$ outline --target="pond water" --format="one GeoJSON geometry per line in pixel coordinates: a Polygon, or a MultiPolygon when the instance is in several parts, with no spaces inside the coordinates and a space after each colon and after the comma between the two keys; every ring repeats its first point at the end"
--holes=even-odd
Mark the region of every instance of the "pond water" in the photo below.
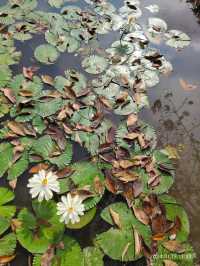
{"type": "MultiPolygon", "coordinates": [[[[158,146],[162,148],[167,145],[176,147],[180,158],[179,159],[176,166],[176,178],[175,183],[170,193],[176,197],[186,209],[190,219],[191,227],[191,234],[190,239],[199,257],[200,254],[200,243],[199,239],[200,235],[200,199],[199,195],[200,191],[200,107],[200,77],[199,73],[200,67],[200,26],[196,18],[191,9],[190,4],[185,1],[179,0],[168,1],[158,0],[153,0],[149,1],[141,0],[142,5],[159,4],[160,10],[157,16],[165,20],[170,28],[181,30],[188,34],[192,38],[191,45],[179,52],[161,43],[154,46],[160,50],[172,64],[174,68],[173,73],[168,77],[161,77],[158,85],[148,90],[148,94],[151,108],[143,110],[140,114],[141,118],[153,126],[158,134],[158,146]],[[198,86],[193,90],[184,90],[180,83],[180,79],[186,80],[190,83],[198,86]]],[[[68,68],[75,68],[81,71],[80,62],[80,58],[72,55],[61,55],[55,64],[48,66],[40,66],[39,73],[43,75],[47,74],[54,76],[61,74],[68,68]]],[[[44,42],[44,38],[40,36],[35,36],[32,40],[23,43],[16,42],[17,49],[22,51],[23,55],[22,59],[19,64],[12,67],[15,74],[21,72],[23,66],[27,66],[35,65],[33,58],[33,53],[36,47],[44,42]]],[[[70,232],[68,233],[78,238],[82,246],[88,246],[97,232],[99,233],[105,231],[107,225],[97,216],[94,221],[88,226],[78,232],[70,232]]],[[[16,203],[18,207],[26,206],[30,204],[30,196],[26,188],[27,182],[26,175],[19,180],[16,190],[16,203]]],[[[18,248],[16,260],[10,264],[14,266],[28,266],[28,255],[22,248],[18,248]]],[[[98,39],[102,47],[108,47],[112,42],[118,38],[118,34],[114,33],[98,39]]],[[[88,158],[88,154],[76,144],[74,147],[74,161],[77,161],[88,158]]],[[[134,263],[124,263],[114,262],[105,257],[105,266],[136,265],[145,265],[144,260],[134,263]]],[[[99,212],[108,204],[118,200],[117,197],[106,195],[103,201],[100,205],[99,212]]],[[[47,11],[56,11],[48,6],[47,1],[40,0],[38,5],[40,10],[47,11]]],[[[146,21],[147,9],[140,20],[141,25],[146,21]]],[[[117,6],[121,6],[122,1],[117,0],[112,1],[117,6]]],[[[76,1],[75,4],[84,7],[84,1],[76,1]]]]}

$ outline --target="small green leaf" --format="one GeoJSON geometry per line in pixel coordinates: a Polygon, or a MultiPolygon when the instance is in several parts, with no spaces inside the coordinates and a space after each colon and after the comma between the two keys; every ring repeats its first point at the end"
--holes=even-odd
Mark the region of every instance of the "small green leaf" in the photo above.
{"type": "Polygon", "coordinates": [[[93,208],[88,211],[82,216],[80,218],[80,222],[74,224],[70,223],[69,223],[65,226],[70,229],[80,229],[84,227],[90,223],[93,219],[95,217],[96,211],[96,207],[93,208]]]}
{"type": "Polygon", "coordinates": [[[57,59],[59,55],[59,53],[55,47],[51,45],[47,44],[45,44],[38,46],[35,50],[34,55],[37,60],[42,63],[47,64],[53,64],[57,59]]]}

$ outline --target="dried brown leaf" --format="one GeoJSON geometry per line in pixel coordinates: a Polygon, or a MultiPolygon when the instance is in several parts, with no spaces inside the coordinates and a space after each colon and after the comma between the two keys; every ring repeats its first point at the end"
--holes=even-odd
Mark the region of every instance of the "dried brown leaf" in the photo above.
{"type": "Polygon", "coordinates": [[[170,240],[161,244],[168,250],[172,252],[175,252],[180,254],[185,252],[185,246],[177,241],[175,240],[170,240]]]}
{"type": "Polygon", "coordinates": [[[149,224],[150,220],[146,213],[141,209],[139,208],[134,207],[136,206],[132,206],[132,208],[134,212],[134,214],[139,221],[144,224],[147,225],[149,224]]]}
{"type": "Polygon", "coordinates": [[[122,229],[122,223],[121,225],[120,215],[111,208],[109,208],[109,211],[112,219],[115,225],[120,229],[122,229]]]}

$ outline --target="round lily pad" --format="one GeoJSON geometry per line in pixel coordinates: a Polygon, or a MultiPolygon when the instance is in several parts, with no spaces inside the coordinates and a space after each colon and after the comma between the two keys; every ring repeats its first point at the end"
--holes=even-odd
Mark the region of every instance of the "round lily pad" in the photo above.
{"type": "Polygon", "coordinates": [[[57,59],[59,55],[59,53],[55,47],[51,45],[47,44],[45,44],[38,46],[35,50],[34,55],[37,60],[42,63],[47,64],[53,64],[57,59]]]}
{"type": "Polygon", "coordinates": [[[108,64],[107,60],[103,57],[96,55],[92,55],[90,56],[85,58],[82,62],[82,66],[85,70],[87,72],[91,74],[99,74],[101,73],[107,68],[108,64]]]}
{"type": "Polygon", "coordinates": [[[18,215],[18,219],[22,225],[17,229],[17,238],[21,245],[31,253],[41,253],[45,252],[50,244],[57,243],[59,242],[63,234],[64,230],[64,225],[59,222],[59,218],[56,213],[56,206],[55,202],[51,201],[44,201],[40,203],[37,201],[33,201],[33,208],[35,215],[30,212],[26,208],[22,209],[18,215]]]}
{"type": "Polygon", "coordinates": [[[80,217],[80,221],[79,223],[71,224],[73,223],[68,223],[66,226],[67,228],[72,229],[80,229],[84,227],[91,222],[94,217],[96,213],[96,207],[93,208],[88,211],[82,216],[80,217]]]}

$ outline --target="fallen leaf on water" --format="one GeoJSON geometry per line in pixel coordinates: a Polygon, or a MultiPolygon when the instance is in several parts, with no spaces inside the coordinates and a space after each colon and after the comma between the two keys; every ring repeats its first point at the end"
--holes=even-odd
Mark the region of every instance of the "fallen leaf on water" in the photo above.
{"type": "Polygon", "coordinates": [[[16,98],[12,89],[8,88],[4,88],[0,90],[3,91],[3,92],[5,96],[6,97],[11,101],[9,102],[15,103],[16,102],[16,98]]]}
{"type": "Polygon", "coordinates": [[[165,149],[167,152],[169,156],[169,159],[179,159],[180,157],[176,148],[170,145],[167,145],[165,148],[165,149]]]}
{"type": "Polygon", "coordinates": [[[40,163],[32,167],[29,171],[29,173],[33,174],[37,173],[41,170],[47,170],[49,167],[49,165],[44,163],[40,163]]]}
{"type": "Polygon", "coordinates": [[[120,219],[120,215],[111,208],[109,208],[110,214],[113,221],[115,225],[117,225],[120,230],[122,227],[122,225],[120,219]]]}
{"type": "Polygon", "coordinates": [[[142,209],[134,207],[133,205],[132,208],[137,219],[141,222],[146,225],[148,225],[150,221],[149,217],[147,215],[142,209]]]}
{"type": "Polygon", "coordinates": [[[198,88],[198,85],[187,83],[189,82],[183,79],[179,79],[179,82],[182,89],[186,91],[192,91],[198,88]]]}
{"type": "Polygon", "coordinates": [[[48,247],[47,251],[42,255],[41,262],[41,266],[51,266],[52,264],[52,260],[54,257],[55,251],[55,247],[49,246],[51,247],[48,247]]]}
{"type": "Polygon", "coordinates": [[[129,126],[133,126],[137,121],[138,119],[137,115],[133,114],[131,114],[128,116],[127,123],[128,128],[129,126]]]}
{"type": "Polygon", "coordinates": [[[136,256],[140,254],[142,250],[142,243],[141,238],[136,229],[132,229],[134,230],[134,234],[135,248],[135,254],[136,256]]]}
{"type": "Polygon", "coordinates": [[[54,84],[54,79],[49,75],[43,75],[41,76],[42,80],[45,84],[52,85],[54,84]]]}
{"type": "Polygon", "coordinates": [[[177,266],[179,265],[175,262],[170,260],[164,260],[164,265],[167,266],[177,266]]]}
{"type": "Polygon", "coordinates": [[[185,252],[185,246],[177,241],[175,240],[170,240],[168,241],[163,243],[162,245],[168,250],[172,252],[175,252],[180,254],[185,252]]]}
{"type": "Polygon", "coordinates": [[[10,181],[9,182],[9,186],[14,190],[15,190],[17,182],[17,179],[15,179],[10,181]]]}
{"type": "Polygon", "coordinates": [[[37,67],[23,67],[23,73],[24,77],[28,78],[28,79],[32,80],[33,77],[35,73],[38,69],[37,67]]]}
{"type": "Polygon", "coordinates": [[[125,256],[128,251],[130,245],[131,245],[130,241],[129,244],[128,242],[124,249],[122,255],[122,261],[123,261],[125,256]]]}
{"type": "Polygon", "coordinates": [[[7,125],[10,130],[16,134],[21,136],[25,136],[26,135],[24,131],[24,126],[22,124],[15,121],[9,121],[7,125]]]}
{"type": "Polygon", "coordinates": [[[0,265],[4,265],[9,263],[10,262],[15,259],[16,255],[13,255],[9,256],[0,256],[0,265]]]}
{"type": "Polygon", "coordinates": [[[21,227],[22,223],[22,222],[17,219],[12,219],[11,222],[11,227],[13,232],[17,231],[15,230],[21,227]]]}
{"type": "Polygon", "coordinates": [[[104,186],[102,182],[101,181],[97,175],[94,180],[94,188],[96,193],[100,195],[102,195],[104,191],[104,186]]]}

